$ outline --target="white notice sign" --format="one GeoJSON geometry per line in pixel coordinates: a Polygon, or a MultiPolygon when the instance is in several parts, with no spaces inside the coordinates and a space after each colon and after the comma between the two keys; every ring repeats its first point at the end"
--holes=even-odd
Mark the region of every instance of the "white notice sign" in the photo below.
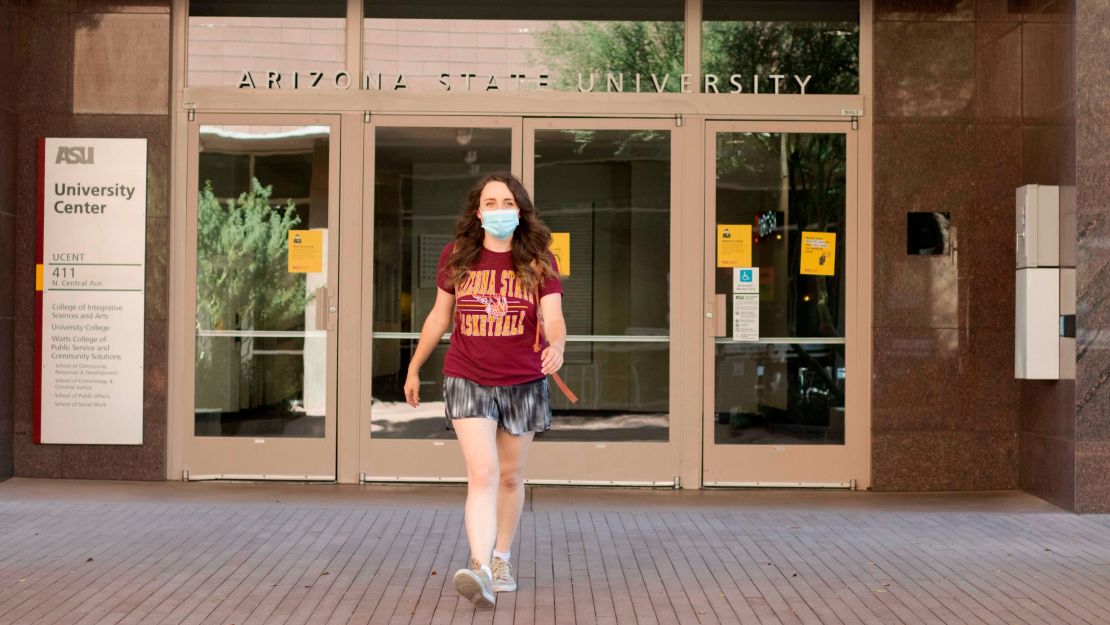
{"type": "Polygon", "coordinates": [[[733,325],[732,340],[739,342],[757,342],[759,338],[759,294],[735,293],[733,297],[733,325]]]}
{"type": "Polygon", "coordinates": [[[759,340],[759,273],[758,268],[750,267],[735,267],[733,271],[733,328],[732,337],[734,341],[743,342],[754,342],[759,340]]]}
{"type": "Polygon", "coordinates": [[[39,381],[41,396],[36,432],[36,442],[74,444],[142,444],[147,141],[143,139],[48,138],[40,140],[40,244],[39,251],[40,299],[39,381]]]}

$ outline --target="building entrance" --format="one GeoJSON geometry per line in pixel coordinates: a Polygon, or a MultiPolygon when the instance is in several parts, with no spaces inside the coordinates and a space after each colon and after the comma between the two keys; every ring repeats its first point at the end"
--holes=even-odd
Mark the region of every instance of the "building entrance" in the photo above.
{"type": "Polygon", "coordinates": [[[582,400],[573,406],[553,393],[553,430],[537,437],[524,479],[532,483],[616,484],[687,487],[745,485],[865,487],[869,484],[871,130],[873,22],[871,2],[736,3],[689,0],[597,5],[495,2],[489,5],[390,5],[352,0],[270,4],[180,1],[173,3],[173,173],[168,476],[385,481],[463,481],[464,462],[443,415],[441,370],[447,337],[422,369],[422,407],[403,403],[402,382],[435,292],[435,266],[474,178],[507,169],[524,180],[544,221],[556,232],[569,334],[563,376],[582,400]],[[753,277],[738,293],[734,269],[753,277]],[[722,245],[718,226],[734,235],[722,245]]]}
{"type": "Polygon", "coordinates": [[[706,302],[714,315],[706,325],[704,357],[704,485],[713,486],[853,487],[866,473],[868,436],[855,377],[862,363],[858,337],[865,332],[857,294],[860,230],[857,196],[857,135],[850,123],[798,122],[787,123],[710,121],[705,130],[706,205],[704,279],[706,302]]]}
{"type": "Polygon", "coordinates": [[[705,116],[629,118],[590,116],[347,114],[199,114],[188,124],[188,229],[189,304],[195,312],[188,382],[193,404],[183,435],[182,474],[189,479],[283,479],[337,481],[465,481],[465,466],[454,435],[444,425],[441,371],[447,336],[422,370],[422,405],[414,410],[403,401],[404,377],[424,320],[435,298],[435,266],[474,179],[492,171],[510,171],[526,182],[542,218],[556,235],[569,337],[562,375],[581,399],[575,406],[553,392],[553,430],[536,437],[525,478],[529,483],[670,486],[856,486],[867,481],[866,385],[848,382],[862,369],[868,325],[859,300],[860,231],[856,132],[849,121],[735,122],[705,116]],[[736,283],[740,268],[752,275],[747,291],[736,283]]]}
{"type": "Polygon", "coordinates": [[[192,419],[183,425],[183,474],[186,479],[284,479],[333,481],[336,477],[336,297],[334,281],[339,264],[338,246],[328,244],[338,225],[338,115],[200,115],[190,126],[186,215],[188,247],[183,261],[191,277],[187,298],[195,312],[190,367],[182,367],[193,390],[192,419]]]}
{"type": "Polygon", "coordinates": [[[372,423],[364,461],[368,480],[414,479],[463,480],[466,471],[453,434],[444,428],[441,365],[448,344],[445,340],[422,370],[422,405],[416,410],[404,403],[402,389],[408,362],[419,338],[420,326],[435,300],[435,269],[441,248],[453,238],[456,218],[475,177],[494,171],[511,171],[525,181],[544,221],[556,233],[565,292],[564,309],[569,335],[563,376],[581,398],[576,406],[553,393],[553,430],[537,436],[525,478],[531,482],[672,485],[678,475],[680,410],[672,400],[674,386],[695,381],[675,364],[693,355],[696,345],[676,346],[671,339],[672,310],[679,293],[671,276],[682,214],[674,120],[423,117],[376,115],[366,130],[367,186],[372,182],[373,221],[365,225],[369,263],[364,267],[365,287],[371,294],[365,314],[374,320],[368,344],[371,353],[370,400],[362,405],[372,423]]]}

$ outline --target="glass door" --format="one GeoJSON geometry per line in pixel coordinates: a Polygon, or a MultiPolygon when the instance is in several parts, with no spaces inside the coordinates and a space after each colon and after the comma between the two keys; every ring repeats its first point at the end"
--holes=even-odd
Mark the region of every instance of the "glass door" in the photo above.
{"type": "Polygon", "coordinates": [[[336,385],[335,280],[339,247],[333,244],[338,220],[338,117],[332,116],[278,115],[197,115],[189,133],[189,264],[193,272],[190,294],[195,314],[192,423],[184,444],[184,465],[190,479],[266,479],[335,480],[336,471],[336,385]]]}
{"type": "Polygon", "coordinates": [[[362,409],[365,414],[360,452],[364,480],[424,480],[465,481],[465,465],[453,432],[445,429],[442,365],[449,343],[447,334],[421,370],[421,405],[415,409],[405,403],[403,387],[410,359],[416,348],[423,322],[436,300],[435,278],[438,259],[443,246],[453,240],[456,220],[474,180],[487,173],[507,170],[520,175],[520,118],[507,117],[374,116],[365,131],[365,175],[366,216],[364,220],[363,317],[370,319],[370,335],[364,338],[362,409]]]}
{"type": "Polygon", "coordinates": [[[526,477],[534,482],[674,484],[679,472],[677,424],[682,421],[671,399],[683,378],[674,365],[682,347],[671,343],[671,312],[678,297],[671,268],[676,265],[679,184],[676,172],[678,144],[675,120],[581,119],[526,119],[524,123],[524,180],[545,223],[553,230],[564,289],[563,306],[569,334],[562,376],[580,399],[573,405],[552,388],[553,429],[536,437],[526,477]]]}
{"type": "Polygon", "coordinates": [[[447,336],[422,370],[421,406],[416,410],[404,403],[402,385],[423,322],[435,299],[435,268],[440,250],[454,236],[455,220],[471,183],[484,173],[509,170],[521,177],[532,193],[542,219],[556,232],[565,290],[564,309],[570,336],[562,375],[581,400],[573,406],[552,386],[553,430],[536,436],[525,479],[531,483],[673,484],[679,466],[671,398],[679,379],[671,374],[676,351],[670,343],[671,277],[677,185],[672,174],[676,145],[673,120],[555,120],[512,117],[399,117],[376,115],[368,127],[366,181],[373,181],[373,220],[366,220],[363,313],[373,319],[364,359],[363,405],[369,415],[362,460],[365,480],[465,480],[465,466],[453,432],[445,429],[442,399],[442,359],[448,347],[447,336]]]}
{"type": "Polygon", "coordinates": [[[867,397],[862,384],[851,382],[862,356],[855,342],[861,322],[857,313],[858,221],[856,187],[856,132],[844,123],[706,123],[706,226],[705,285],[708,310],[705,335],[704,482],[707,486],[766,486],[853,487],[857,480],[866,482],[867,448],[864,411],[867,397]]]}

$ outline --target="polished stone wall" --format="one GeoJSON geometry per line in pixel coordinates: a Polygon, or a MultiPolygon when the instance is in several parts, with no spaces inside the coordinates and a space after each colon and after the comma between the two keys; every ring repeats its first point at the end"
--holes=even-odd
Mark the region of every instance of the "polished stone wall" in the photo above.
{"type": "MultiPolygon", "coordinates": [[[[1072,188],[1076,183],[1075,137],[1075,5],[1068,2],[1040,2],[1035,8],[1040,11],[1023,25],[1022,142],[1023,183],[1049,184],[1072,188]]],[[[1075,459],[1074,439],[1075,381],[1024,381],[1019,384],[1019,486],[1067,509],[1074,509],[1075,459]]]]}
{"type": "Polygon", "coordinates": [[[1075,510],[1083,512],[1110,512],[1110,3],[1106,0],[1077,0],[1076,39],[1076,174],[1078,223],[1077,272],[1077,369],[1075,413],[1075,510]]]}
{"type": "MultiPolygon", "coordinates": [[[[25,0],[20,8],[16,64],[4,69],[1,80],[13,80],[21,86],[15,106],[19,121],[16,159],[14,275],[14,354],[17,363],[32,363],[35,350],[34,313],[34,276],[36,228],[36,143],[39,137],[145,137],[148,141],[148,174],[143,441],[142,446],[40,445],[33,444],[33,367],[15,367],[14,432],[13,440],[15,472],[18,476],[142,480],[164,480],[166,456],[166,383],[170,130],[169,105],[170,29],[169,0],[25,0]]],[[[3,87],[0,98],[11,92],[3,87]]]]}
{"type": "Polygon", "coordinates": [[[1074,179],[1074,128],[1072,124],[1074,9],[1068,2],[1045,0],[876,0],[874,180],[875,244],[873,440],[873,486],[881,490],[944,490],[1007,489],[1050,476],[1034,486],[1054,502],[1067,472],[1067,452],[1045,441],[1064,433],[1074,391],[1068,382],[1030,385],[1013,380],[1014,308],[1014,189],[1026,183],[1071,184],[1074,179]],[[906,212],[939,211],[951,213],[954,250],[950,256],[912,257],[906,255],[906,212]],[[1036,476],[1019,468],[1036,464],[1046,470],[1036,476]],[[1039,430],[1035,441],[1025,433],[1039,430]]]}
{"type": "Polygon", "coordinates": [[[15,308],[13,299],[15,266],[14,261],[15,226],[16,162],[18,116],[17,111],[17,84],[10,78],[15,75],[16,59],[16,45],[19,19],[17,3],[7,0],[0,0],[0,481],[13,475],[12,437],[14,421],[13,406],[13,389],[15,308]]]}

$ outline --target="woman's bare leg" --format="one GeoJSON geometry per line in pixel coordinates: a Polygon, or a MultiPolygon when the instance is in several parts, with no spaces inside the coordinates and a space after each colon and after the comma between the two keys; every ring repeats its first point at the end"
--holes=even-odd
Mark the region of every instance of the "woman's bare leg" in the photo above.
{"type": "Polygon", "coordinates": [[[503,430],[497,429],[496,444],[499,462],[500,474],[497,502],[497,527],[495,549],[500,552],[509,552],[518,526],[525,495],[522,476],[528,452],[535,433],[515,436],[503,430]]]}
{"type": "Polygon", "coordinates": [[[465,525],[472,556],[482,565],[490,565],[498,524],[497,520],[499,463],[496,439],[497,424],[494,420],[483,417],[454,419],[452,425],[460,443],[467,469],[468,489],[465,507],[465,525]]]}

